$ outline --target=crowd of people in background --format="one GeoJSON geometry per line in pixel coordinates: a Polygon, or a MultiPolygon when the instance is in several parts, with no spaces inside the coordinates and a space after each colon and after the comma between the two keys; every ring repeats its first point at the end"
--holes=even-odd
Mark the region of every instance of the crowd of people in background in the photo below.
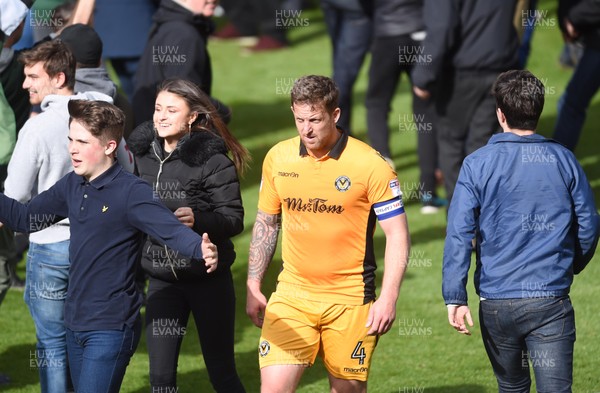
{"type": "MultiPolygon", "coordinates": [[[[228,125],[236,112],[214,95],[209,40],[236,40],[248,53],[281,51],[294,45],[285,24],[306,2],[295,0],[39,0],[2,0],[0,7],[0,222],[0,304],[10,286],[24,286],[24,297],[35,326],[37,354],[53,354],[55,364],[38,368],[42,393],[118,391],[145,324],[152,389],[172,389],[177,387],[177,367],[183,334],[158,338],[152,327],[175,321],[174,328],[184,331],[193,315],[210,383],[217,392],[245,392],[234,359],[235,295],[231,266],[237,258],[232,238],[242,232],[244,215],[239,178],[249,168],[250,156],[228,125]],[[123,260],[118,281],[108,278],[114,298],[101,294],[95,282],[115,260],[123,260]],[[24,250],[28,249],[24,282],[15,271],[24,250]],[[100,232],[112,224],[113,240],[100,232]],[[110,251],[95,236],[116,247],[110,251]],[[215,15],[225,18],[218,30],[215,15]],[[138,311],[146,306],[144,323],[138,311]]],[[[261,330],[258,350],[264,391],[294,391],[306,366],[322,355],[333,390],[366,392],[367,373],[371,358],[378,337],[390,329],[410,247],[408,226],[390,138],[390,114],[403,113],[399,121],[415,132],[400,135],[403,144],[416,132],[421,214],[448,213],[449,228],[444,255],[444,294],[450,325],[465,335],[472,321],[463,285],[473,249],[479,263],[494,267],[507,253],[490,246],[490,224],[511,219],[485,210],[507,208],[496,200],[503,187],[559,183],[558,175],[514,166],[514,154],[523,144],[550,146],[561,165],[560,179],[570,178],[575,186],[557,192],[557,205],[545,206],[565,228],[549,248],[547,239],[519,238],[519,247],[539,250],[539,270],[549,267],[544,262],[561,253],[561,268],[554,269],[553,299],[536,305],[568,309],[559,320],[575,325],[568,294],[573,272],[579,273],[593,256],[598,240],[598,216],[589,185],[574,156],[585,121],[587,109],[600,86],[600,3],[596,0],[558,1],[558,24],[568,49],[577,48],[578,55],[560,58],[575,69],[559,103],[552,143],[535,132],[544,101],[544,85],[525,68],[536,24],[536,0],[321,0],[311,5],[319,5],[331,44],[331,78],[313,75],[297,78],[291,93],[292,111],[299,136],[276,145],[264,160],[257,218],[250,248],[246,312],[261,330]],[[284,268],[271,301],[261,291],[261,284],[282,231],[284,268]],[[385,271],[381,297],[375,298],[373,232],[377,221],[386,235],[385,271]],[[306,266],[305,245],[320,241],[336,242],[347,241],[345,261],[324,245],[325,255],[316,267],[306,266]],[[325,234],[315,230],[298,233],[281,222],[321,220],[320,209],[336,213],[325,234]],[[392,107],[403,74],[410,86],[411,107],[392,107]],[[369,64],[365,102],[357,101],[353,88],[363,65],[369,64]],[[322,306],[342,319],[321,324],[305,316],[322,306]],[[322,164],[330,182],[313,180],[310,170],[315,163],[322,164]],[[285,294],[297,286],[310,295],[299,304],[285,294]],[[329,195],[330,206],[310,207],[307,201],[317,195],[329,195]],[[509,171],[513,184],[486,170],[486,164],[509,171]],[[490,164],[481,151],[505,154],[506,162],[490,164]],[[366,106],[366,124],[358,126],[352,108],[366,106]],[[351,333],[333,334],[341,322],[357,327],[351,333]],[[281,171],[307,177],[300,187],[281,171]],[[366,127],[366,144],[355,139],[355,130],[366,127]],[[343,362],[339,351],[349,352],[358,365],[343,362]],[[573,219],[581,229],[571,230],[573,219]]],[[[499,331],[491,319],[482,318],[485,347],[501,389],[528,388],[531,381],[515,368],[507,354],[497,354],[499,331]]],[[[483,316],[501,313],[506,321],[514,316],[505,303],[516,296],[513,288],[489,283],[510,273],[485,270],[476,284],[483,316]]],[[[563,374],[554,375],[534,366],[535,375],[553,391],[571,391],[574,326],[553,349],[562,351],[563,374]]],[[[543,347],[528,332],[510,337],[516,343],[505,353],[543,347]]],[[[535,276],[535,269],[520,269],[531,261],[512,259],[515,270],[535,276]]],[[[521,208],[523,214],[536,214],[542,208],[533,202],[521,208]]],[[[538,328],[551,316],[545,315],[532,322],[538,328]]],[[[0,385],[9,380],[0,373],[0,385]]]]}

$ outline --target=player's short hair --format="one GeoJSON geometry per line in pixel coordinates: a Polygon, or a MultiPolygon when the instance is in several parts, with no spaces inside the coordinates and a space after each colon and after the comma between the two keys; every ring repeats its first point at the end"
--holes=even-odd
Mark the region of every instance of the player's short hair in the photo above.
{"type": "Polygon", "coordinates": [[[291,101],[292,107],[296,104],[307,104],[316,107],[323,107],[329,114],[333,113],[338,106],[339,89],[333,80],[329,77],[316,75],[303,76],[296,80],[291,90],[291,101]]]}

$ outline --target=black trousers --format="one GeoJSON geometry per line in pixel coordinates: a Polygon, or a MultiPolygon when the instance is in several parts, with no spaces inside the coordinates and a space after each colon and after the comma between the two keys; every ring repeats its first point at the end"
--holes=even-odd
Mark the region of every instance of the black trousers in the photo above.
{"type": "MultiPolygon", "coordinates": [[[[419,57],[419,50],[420,44],[408,35],[401,36],[375,37],[371,48],[371,60],[369,72],[369,79],[366,100],[368,137],[372,147],[386,157],[392,158],[389,143],[390,130],[388,117],[393,99],[403,72],[408,78],[415,61],[423,61],[419,57]]],[[[393,119],[392,124],[399,127],[399,132],[404,136],[412,132],[417,132],[417,150],[422,190],[431,195],[435,195],[436,182],[435,177],[435,171],[438,167],[438,149],[436,135],[436,126],[435,111],[432,101],[420,99],[413,94],[412,105],[412,114],[401,114],[399,118],[393,119]],[[412,119],[414,125],[406,126],[406,119],[412,119]]]]}
{"type": "Polygon", "coordinates": [[[448,202],[452,197],[463,160],[468,155],[486,144],[491,136],[501,130],[496,116],[495,105],[495,99],[490,92],[499,72],[467,72],[455,71],[442,75],[434,94],[437,114],[439,157],[440,168],[443,173],[448,202]]]}
{"type": "Polygon", "coordinates": [[[372,32],[373,28],[371,18],[361,10],[353,9],[352,4],[348,5],[342,0],[322,0],[321,5],[326,26],[331,40],[333,52],[333,78],[339,89],[339,97],[338,101],[341,113],[336,125],[352,134],[351,121],[353,94],[353,88],[371,43],[372,32]]]}
{"type": "Polygon", "coordinates": [[[164,391],[176,391],[176,376],[179,353],[183,339],[187,331],[187,323],[191,312],[194,318],[204,359],[211,383],[216,392],[226,393],[245,392],[236,370],[234,351],[235,296],[231,272],[227,269],[195,281],[170,283],[150,277],[146,310],[146,331],[150,368],[150,382],[154,392],[161,388],[172,388],[164,391]]]}

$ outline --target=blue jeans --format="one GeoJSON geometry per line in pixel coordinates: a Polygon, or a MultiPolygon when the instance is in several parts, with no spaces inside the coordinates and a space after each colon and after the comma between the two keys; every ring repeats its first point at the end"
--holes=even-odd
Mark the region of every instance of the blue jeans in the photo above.
{"type": "Polygon", "coordinates": [[[553,139],[563,144],[573,152],[576,148],[584,123],[587,109],[593,97],[600,87],[600,51],[590,48],[585,48],[583,55],[579,61],[563,95],[559,100],[558,109],[558,115],[555,126],[553,139]]]}
{"type": "Polygon", "coordinates": [[[332,43],[333,53],[333,78],[339,89],[339,106],[341,110],[340,118],[337,123],[343,130],[351,131],[350,127],[353,86],[357,78],[364,59],[371,43],[372,27],[371,19],[358,7],[349,7],[346,0],[323,0],[321,4],[327,29],[332,43]]]}
{"type": "Polygon", "coordinates": [[[138,345],[141,333],[141,321],[139,317],[133,327],[125,327],[121,330],[73,331],[67,328],[67,345],[70,370],[74,388],[77,393],[118,393],[120,389],[128,364],[138,345]]]}
{"type": "Polygon", "coordinates": [[[480,301],[480,320],[484,345],[497,379],[500,393],[508,392],[529,393],[531,384],[529,364],[532,365],[535,375],[537,391],[541,393],[558,393],[571,392],[575,335],[575,323],[574,312],[569,296],[561,298],[539,298],[492,300],[480,301]]]}
{"type": "Polygon", "coordinates": [[[35,325],[37,341],[36,352],[30,355],[30,367],[38,367],[42,393],[64,393],[67,389],[67,366],[66,343],[64,321],[64,305],[67,289],[69,270],[69,240],[55,243],[45,244],[30,243],[27,258],[26,283],[24,298],[28,306],[35,325]]]}

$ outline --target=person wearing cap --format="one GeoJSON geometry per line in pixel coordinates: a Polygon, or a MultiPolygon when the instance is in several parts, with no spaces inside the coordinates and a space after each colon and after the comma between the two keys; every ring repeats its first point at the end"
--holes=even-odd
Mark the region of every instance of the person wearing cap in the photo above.
{"type": "Polygon", "coordinates": [[[124,112],[126,116],[124,135],[126,141],[133,128],[133,114],[131,106],[128,99],[119,91],[116,85],[110,78],[105,68],[101,66],[102,55],[103,51],[103,43],[100,37],[94,29],[87,25],[78,23],[73,25],[68,26],[60,33],[59,38],[68,45],[76,59],[75,88],[75,92],[97,91],[112,97],[114,104],[124,112]]]}

